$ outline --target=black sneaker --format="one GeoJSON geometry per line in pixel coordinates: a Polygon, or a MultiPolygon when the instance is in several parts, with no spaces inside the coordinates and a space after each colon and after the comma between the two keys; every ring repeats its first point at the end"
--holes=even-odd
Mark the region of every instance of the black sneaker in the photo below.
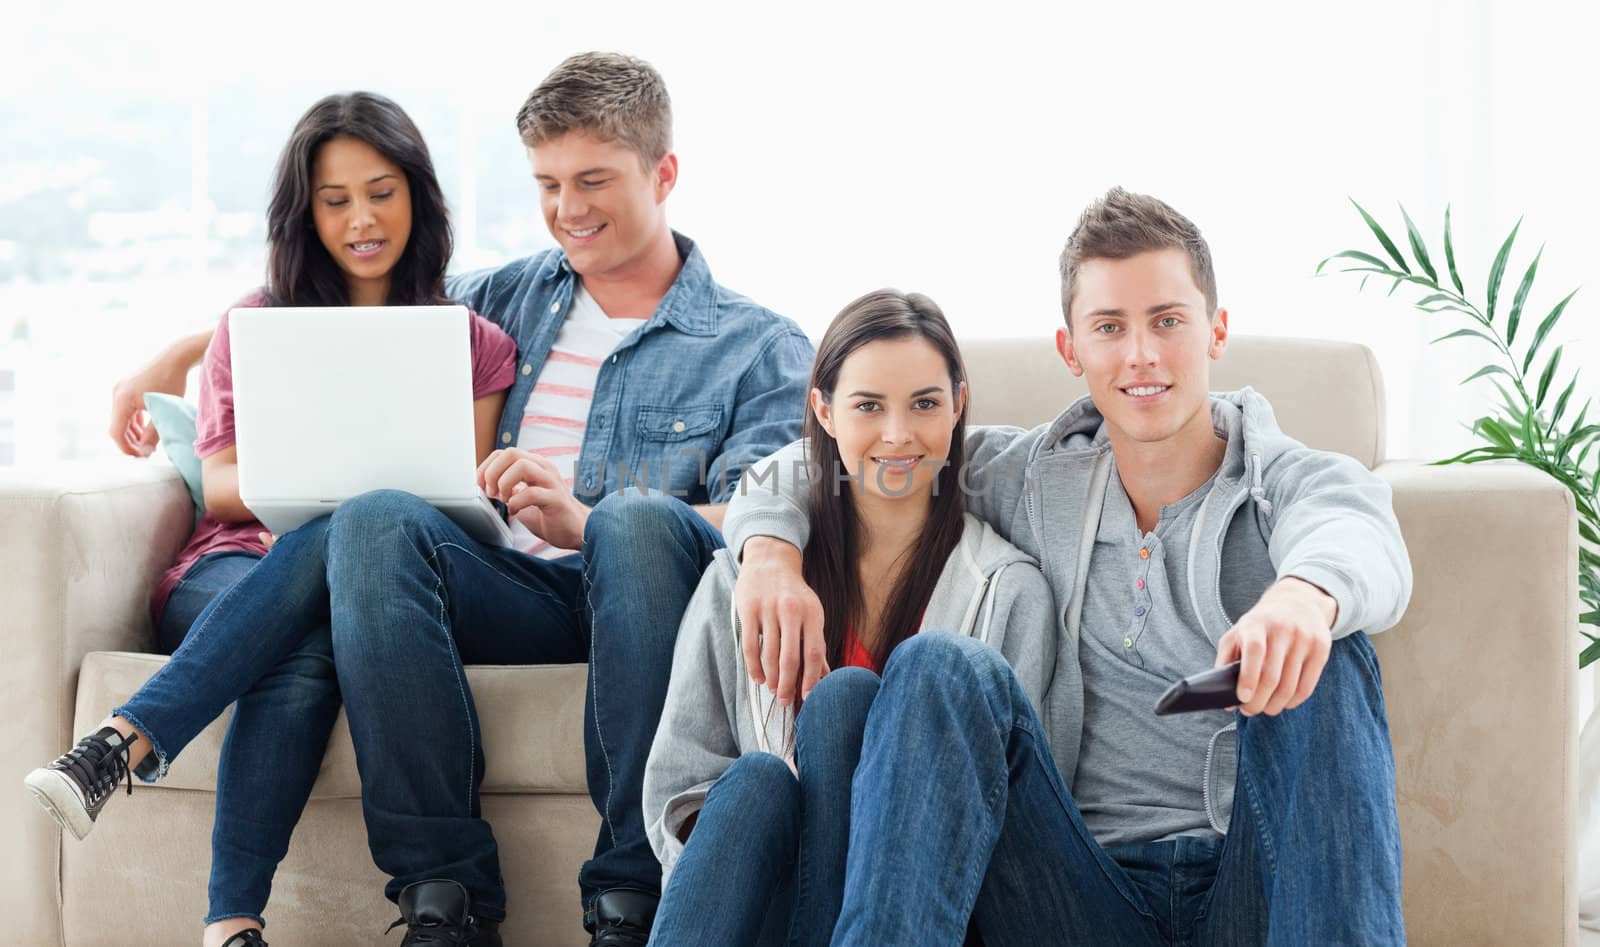
{"type": "Polygon", "coordinates": [[[498,931],[499,923],[479,920],[470,913],[470,899],[465,888],[457,882],[443,879],[433,879],[410,884],[401,891],[397,902],[403,917],[390,926],[390,931],[403,924],[408,926],[400,947],[503,947],[498,931]]]}
{"type": "Polygon", "coordinates": [[[246,929],[233,935],[220,946],[223,947],[268,947],[267,943],[263,938],[262,930],[257,929],[246,929]]]}
{"type": "Polygon", "coordinates": [[[123,780],[127,780],[128,794],[132,793],[132,776],[127,763],[130,748],[135,738],[126,740],[112,727],[105,727],[81,739],[73,749],[47,766],[33,770],[25,778],[25,783],[34,796],[64,829],[80,841],[90,833],[100,812],[123,780]]]}
{"type": "Polygon", "coordinates": [[[659,901],[658,896],[642,891],[627,889],[612,889],[597,896],[592,907],[594,918],[590,947],[646,947],[659,901]]]}

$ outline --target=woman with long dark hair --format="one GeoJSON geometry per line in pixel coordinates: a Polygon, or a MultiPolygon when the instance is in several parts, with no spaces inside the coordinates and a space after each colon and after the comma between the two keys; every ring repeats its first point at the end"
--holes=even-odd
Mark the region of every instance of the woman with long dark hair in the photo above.
{"type": "MultiPolygon", "coordinates": [[[[248,649],[262,645],[238,619],[246,606],[226,594],[248,573],[285,560],[297,546],[313,542],[325,519],[288,534],[273,555],[273,540],[239,499],[228,322],[224,314],[207,351],[201,377],[195,449],[201,459],[205,511],[178,560],[162,577],[151,601],[159,648],[174,657],[144,687],[66,755],[28,775],[26,784],[69,833],[83,839],[120,782],[132,772],[151,783],[165,775],[175,755],[229,703],[237,701],[220,760],[205,947],[259,945],[271,880],[314,783],[340,703],[326,604],[315,621],[289,632],[297,643],[266,661],[272,670],[228,688],[208,687],[247,663],[248,649]]],[[[268,269],[266,285],[242,298],[234,307],[431,305],[447,303],[443,276],[453,248],[447,209],[426,145],[416,126],[398,105],[379,95],[359,92],[325,97],[299,119],[279,159],[268,212],[268,269]]],[[[474,314],[469,319],[478,463],[491,453],[498,416],[513,378],[515,344],[502,330],[474,314]]],[[[290,598],[296,584],[270,577],[290,598]]]]}
{"type": "Polygon", "coordinates": [[[645,806],[651,841],[664,867],[664,891],[651,944],[828,943],[842,900],[851,808],[851,778],[860,757],[863,727],[884,666],[910,635],[935,630],[978,637],[1005,654],[1037,703],[1048,683],[1055,653],[1052,595],[1037,565],[964,510],[961,473],[968,394],[963,362],[945,316],[928,297],[885,290],[866,295],[846,306],[825,332],[814,364],[805,429],[812,475],[803,575],[823,603],[828,672],[794,713],[753,682],[745,669],[733,597],[738,564],[731,551],[718,552],[681,624],[666,705],[645,773],[645,806]]]}

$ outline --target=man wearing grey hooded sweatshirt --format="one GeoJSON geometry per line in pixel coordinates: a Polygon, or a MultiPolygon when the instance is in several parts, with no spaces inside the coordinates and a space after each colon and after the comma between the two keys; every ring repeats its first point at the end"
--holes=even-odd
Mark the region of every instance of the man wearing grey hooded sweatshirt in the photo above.
{"type": "MultiPolygon", "coordinates": [[[[971,918],[990,947],[1029,944],[1403,944],[1393,760],[1375,655],[1367,636],[1397,623],[1410,596],[1411,568],[1384,483],[1351,458],[1309,449],[1280,432],[1267,401],[1250,390],[1210,396],[1209,366],[1227,347],[1227,311],[1218,308],[1210,253],[1196,226],[1162,202],[1116,188],[1084,212],[1062,255],[1064,327],[1056,332],[1058,352],[1091,393],[1040,429],[987,428],[969,434],[969,508],[1040,564],[1062,608],[1054,679],[1037,713],[1003,659],[954,635],[917,635],[891,657],[866,730],[855,786],[844,901],[833,944],[960,944],[971,918]],[[1238,714],[1219,710],[1156,718],[1155,700],[1173,679],[1239,660],[1238,714]]],[[[815,684],[820,623],[797,566],[807,524],[794,499],[803,478],[747,479],[725,522],[730,547],[744,556],[736,600],[745,634],[762,634],[763,662],[749,673],[780,695],[815,684]]],[[[794,444],[772,458],[782,471],[800,473],[794,444]]]]}

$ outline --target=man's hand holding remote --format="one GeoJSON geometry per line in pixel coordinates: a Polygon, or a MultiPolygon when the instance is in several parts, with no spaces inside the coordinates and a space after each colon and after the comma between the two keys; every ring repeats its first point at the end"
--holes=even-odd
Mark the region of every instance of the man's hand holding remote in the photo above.
{"type": "Polygon", "coordinates": [[[1218,668],[1238,660],[1241,665],[1237,693],[1241,712],[1247,716],[1264,713],[1270,716],[1301,705],[1313,693],[1327,662],[1331,648],[1331,629],[1339,613],[1337,602],[1317,586],[1295,577],[1284,577],[1269,587],[1258,602],[1220,640],[1215,664],[1218,668]]]}

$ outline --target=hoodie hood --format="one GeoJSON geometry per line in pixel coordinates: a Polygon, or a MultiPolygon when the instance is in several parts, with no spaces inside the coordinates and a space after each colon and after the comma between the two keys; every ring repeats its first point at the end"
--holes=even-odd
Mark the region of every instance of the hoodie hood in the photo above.
{"type": "MultiPolygon", "coordinates": [[[[1301,445],[1283,432],[1269,402],[1252,388],[1246,387],[1235,391],[1210,394],[1213,425],[1219,431],[1232,432],[1236,424],[1241,427],[1250,499],[1257,504],[1262,515],[1270,517],[1273,511],[1263,484],[1263,470],[1285,452],[1301,445]]],[[[1072,404],[1046,428],[1035,443],[1029,459],[1031,463],[1046,455],[1065,455],[1110,449],[1103,416],[1089,396],[1084,396],[1072,404]]]]}
{"type": "Polygon", "coordinates": [[[921,630],[949,630],[990,642],[994,598],[984,594],[995,577],[1011,564],[1021,562],[1033,565],[1033,560],[1004,539],[986,523],[967,513],[961,541],[948,559],[930,598],[921,630]]]}

